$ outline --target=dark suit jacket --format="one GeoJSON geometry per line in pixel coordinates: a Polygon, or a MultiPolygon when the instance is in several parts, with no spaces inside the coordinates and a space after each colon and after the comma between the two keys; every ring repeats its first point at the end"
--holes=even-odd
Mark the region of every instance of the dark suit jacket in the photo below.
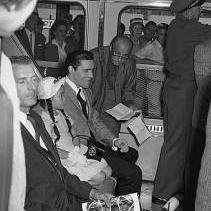
{"type": "Polygon", "coordinates": [[[92,107],[92,97],[91,90],[87,89],[83,89],[83,92],[85,96],[87,102],[88,110],[88,121],[86,118],[83,113],[79,103],[77,99],[75,91],[66,83],[65,84],[65,94],[64,92],[65,100],[65,111],[70,115],[74,122],[73,126],[75,130],[77,135],[83,135],[90,136],[90,129],[98,141],[102,141],[109,145],[112,141],[115,136],[114,136],[99,117],[99,115],[97,111],[92,107]]]}
{"type": "Polygon", "coordinates": [[[21,129],[25,151],[26,160],[27,178],[26,198],[25,203],[25,209],[34,211],[41,210],[76,211],[82,211],[81,204],[82,200],[89,200],[89,194],[92,187],[86,182],[81,182],[78,177],[74,175],[70,175],[62,166],[56,149],[50,137],[45,128],[44,124],[41,119],[39,115],[32,111],[33,118],[37,121],[41,135],[43,141],[48,149],[48,152],[42,148],[39,144],[31,135],[25,127],[21,123],[21,129]]]}
{"type": "Polygon", "coordinates": [[[35,39],[34,52],[34,56],[30,45],[30,42],[26,33],[25,28],[22,29],[17,31],[16,30],[15,34],[23,46],[26,51],[30,56],[34,57],[35,60],[42,60],[44,59],[45,43],[45,36],[40,33],[35,32],[35,39]]]}

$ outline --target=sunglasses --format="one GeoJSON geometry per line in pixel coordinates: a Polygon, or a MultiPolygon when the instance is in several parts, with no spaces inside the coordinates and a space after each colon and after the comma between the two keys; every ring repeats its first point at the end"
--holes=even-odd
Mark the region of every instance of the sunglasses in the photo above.
{"type": "Polygon", "coordinates": [[[129,55],[127,54],[122,54],[119,52],[113,51],[113,56],[119,57],[120,59],[125,60],[129,59],[129,55]]]}

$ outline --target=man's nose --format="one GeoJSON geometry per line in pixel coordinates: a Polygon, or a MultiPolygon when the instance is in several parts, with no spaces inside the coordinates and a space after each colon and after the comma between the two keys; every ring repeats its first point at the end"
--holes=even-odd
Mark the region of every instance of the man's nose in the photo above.
{"type": "Polygon", "coordinates": [[[92,78],[93,78],[93,72],[91,70],[89,73],[89,77],[92,78]]]}

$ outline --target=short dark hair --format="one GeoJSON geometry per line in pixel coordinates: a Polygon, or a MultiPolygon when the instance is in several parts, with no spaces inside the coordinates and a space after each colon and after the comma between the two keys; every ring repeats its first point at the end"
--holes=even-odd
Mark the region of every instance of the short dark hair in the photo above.
{"type": "Polygon", "coordinates": [[[55,32],[57,30],[59,26],[65,26],[67,29],[67,21],[62,19],[56,19],[53,24],[50,30],[51,32],[51,37],[54,38],[54,36],[53,32],[55,32]]]}
{"type": "Polygon", "coordinates": [[[80,65],[80,61],[85,60],[93,60],[94,58],[93,53],[90,51],[82,50],[79,50],[75,51],[69,54],[68,55],[65,62],[64,69],[67,75],[69,71],[68,72],[68,67],[71,66],[75,69],[80,65]]]}
{"type": "Polygon", "coordinates": [[[16,64],[23,65],[31,64],[32,63],[31,59],[27,56],[14,56],[10,57],[10,60],[12,64],[16,64]]]}
{"type": "Polygon", "coordinates": [[[145,28],[146,28],[150,25],[151,25],[155,27],[157,27],[157,25],[154,21],[150,21],[146,23],[145,28]]]}
{"type": "Polygon", "coordinates": [[[169,25],[165,23],[161,23],[157,25],[157,30],[158,30],[162,29],[167,31],[168,29],[168,27],[169,25]]]}

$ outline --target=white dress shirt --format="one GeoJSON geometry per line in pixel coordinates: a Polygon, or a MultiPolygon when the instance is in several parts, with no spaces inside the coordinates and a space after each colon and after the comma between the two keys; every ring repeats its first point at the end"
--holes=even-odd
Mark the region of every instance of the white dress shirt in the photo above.
{"type": "MultiPolygon", "coordinates": [[[[19,113],[19,120],[25,127],[27,129],[34,139],[35,139],[35,135],[36,136],[34,128],[32,124],[27,118],[27,114],[21,111],[19,113]]],[[[45,149],[48,150],[43,141],[41,137],[40,138],[40,146],[45,149]]]]}
{"type": "Polygon", "coordinates": [[[52,42],[52,44],[55,44],[58,48],[59,61],[57,62],[62,63],[64,63],[66,59],[67,55],[65,50],[66,42],[63,42],[62,46],[61,47],[55,39],[53,39],[52,42]]]}
{"type": "MultiPolygon", "coordinates": [[[[68,77],[66,77],[66,81],[69,86],[73,89],[76,94],[77,95],[79,91],[80,90],[81,90],[80,93],[81,96],[84,101],[86,102],[86,99],[84,94],[83,91],[82,87],[80,87],[78,88],[75,83],[71,81],[68,77]]],[[[86,109],[88,113],[88,107],[86,103],[86,109]]]]}

